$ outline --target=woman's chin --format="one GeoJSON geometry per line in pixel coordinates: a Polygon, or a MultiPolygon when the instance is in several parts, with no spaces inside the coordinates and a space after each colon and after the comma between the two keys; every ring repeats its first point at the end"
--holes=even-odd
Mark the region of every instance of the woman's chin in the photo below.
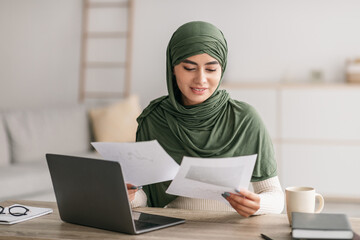
{"type": "Polygon", "coordinates": [[[183,101],[185,103],[183,104],[187,106],[200,104],[202,103],[210,97],[205,95],[201,95],[199,96],[195,96],[189,99],[189,98],[183,101]]]}

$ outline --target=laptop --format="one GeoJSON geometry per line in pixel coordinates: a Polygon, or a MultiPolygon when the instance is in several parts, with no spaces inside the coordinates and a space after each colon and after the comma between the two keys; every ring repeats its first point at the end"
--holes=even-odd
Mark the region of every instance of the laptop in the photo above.
{"type": "Polygon", "coordinates": [[[128,198],[126,185],[119,162],[53,154],[46,154],[46,158],[50,173],[58,207],[61,219],[65,222],[98,228],[113,231],[130,234],[139,234],[179,224],[186,221],[183,219],[175,218],[143,213],[132,211],[128,198]]]}

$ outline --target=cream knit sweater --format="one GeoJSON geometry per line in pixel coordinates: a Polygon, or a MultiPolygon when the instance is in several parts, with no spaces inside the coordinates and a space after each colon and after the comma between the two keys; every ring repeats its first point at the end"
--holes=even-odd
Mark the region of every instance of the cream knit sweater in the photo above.
{"type": "MultiPolygon", "coordinates": [[[[283,209],[284,205],[284,195],[278,178],[277,176],[263,181],[257,182],[253,182],[252,185],[255,193],[259,194],[260,198],[260,209],[254,214],[257,215],[269,213],[281,213],[283,209]]],[[[173,201],[168,204],[165,208],[176,208],[192,210],[220,211],[235,211],[231,206],[223,202],[214,200],[203,199],[199,199],[184,197],[178,197],[173,201]]],[[[131,208],[140,207],[145,207],[147,202],[147,197],[144,190],[136,191],[135,198],[131,203],[131,208]]]]}

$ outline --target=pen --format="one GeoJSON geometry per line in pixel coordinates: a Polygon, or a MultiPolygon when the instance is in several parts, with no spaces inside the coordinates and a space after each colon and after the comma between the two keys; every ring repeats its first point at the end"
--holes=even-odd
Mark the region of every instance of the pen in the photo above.
{"type": "Polygon", "coordinates": [[[264,234],[261,234],[261,237],[266,240],[273,240],[273,239],[269,237],[264,234]]]}

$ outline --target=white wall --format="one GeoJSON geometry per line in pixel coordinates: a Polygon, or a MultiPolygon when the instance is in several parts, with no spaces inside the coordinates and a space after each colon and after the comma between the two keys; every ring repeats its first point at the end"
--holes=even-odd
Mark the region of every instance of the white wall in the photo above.
{"type": "Polygon", "coordinates": [[[180,0],[135,0],[135,16],[133,70],[133,91],[141,93],[142,104],[147,105],[150,99],[167,94],[165,78],[165,53],[168,42],[172,34],[179,26],[188,21],[197,20],[209,21],[219,27],[223,32],[228,41],[229,49],[228,68],[225,77],[225,81],[278,81],[285,78],[291,81],[308,81],[311,70],[320,69],[323,73],[325,81],[337,82],[344,81],[343,69],[346,58],[360,56],[360,33],[357,29],[360,24],[360,1],[354,0],[346,0],[342,1],[334,0],[296,0],[292,1],[282,0],[261,1],[257,0],[180,0]]]}
{"type": "Polygon", "coordinates": [[[77,102],[78,94],[78,85],[80,42],[81,10],[81,1],[67,0],[0,0],[0,109],[32,107],[47,105],[77,102]]]}
{"type": "MultiPolygon", "coordinates": [[[[194,20],[200,20],[212,22],[224,32],[229,44],[229,61],[225,81],[277,81],[286,77],[293,81],[307,81],[310,69],[323,69],[326,81],[343,81],[343,66],[346,58],[360,55],[360,33],[357,29],[360,24],[360,0],[295,0],[291,1],[283,0],[260,1],[256,0],[135,0],[133,65],[132,74],[133,78],[132,91],[140,95],[143,107],[147,105],[151,99],[167,94],[165,79],[165,53],[167,44],[173,32],[183,23],[194,20]]],[[[80,45],[81,0],[0,0],[0,108],[24,107],[77,101],[80,45]]]]}

